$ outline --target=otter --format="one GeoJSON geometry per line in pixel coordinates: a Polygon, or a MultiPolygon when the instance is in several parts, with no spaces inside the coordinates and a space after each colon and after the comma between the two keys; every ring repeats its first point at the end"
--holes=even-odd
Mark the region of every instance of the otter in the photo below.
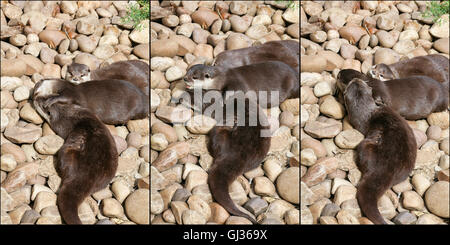
{"type": "Polygon", "coordinates": [[[271,137],[264,137],[262,130],[269,130],[269,124],[267,118],[261,108],[252,97],[245,97],[245,108],[236,108],[238,106],[233,101],[239,98],[244,98],[243,93],[239,92],[225,100],[223,112],[226,119],[225,113],[228,107],[233,106],[235,109],[232,118],[236,121],[245,120],[245,126],[237,126],[235,122],[232,127],[224,126],[215,126],[208,134],[209,141],[207,146],[210,153],[214,159],[209,171],[208,182],[213,198],[220,204],[230,213],[239,216],[249,219],[252,223],[256,223],[255,219],[251,215],[239,210],[230,197],[228,190],[229,185],[240,175],[257,167],[264,159],[270,147],[271,137]],[[237,113],[239,109],[245,110],[245,114],[244,118],[239,118],[239,114],[237,113]],[[251,125],[250,120],[258,117],[255,126],[251,125]]]}
{"type": "Polygon", "coordinates": [[[142,61],[138,60],[130,60],[124,61],[115,62],[105,67],[90,71],[90,68],[86,64],[73,63],[67,67],[66,80],[67,80],[75,84],[78,84],[92,80],[106,80],[113,79],[124,80],[130,82],[139,88],[148,96],[149,94],[149,65],[142,61]]]}
{"type": "Polygon", "coordinates": [[[300,93],[299,74],[289,66],[282,62],[278,61],[269,61],[266,62],[242,66],[235,68],[224,68],[220,66],[210,66],[199,64],[192,66],[185,75],[184,80],[188,89],[218,90],[223,91],[242,91],[246,92],[253,91],[256,93],[266,91],[267,99],[258,98],[258,104],[265,108],[260,102],[267,101],[267,107],[272,107],[277,106],[283,101],[290,98],[298,98],[300,93]],[[278,101],[271,99],[273,91],[277,91],[279,96],[278,101]]]}
{"type": "Polygon", "coordinates": [[[368,73],[373,77],[379,79],[383,81],[404,78],[409,77],[415,75],[422,75],[430,77],[439,82],[445,85],[448,91],[449,77],[449,59],[442,55],[436,54],[420,56],[398,62],[393,64],[387,65],[382,63],[374,66],[368,73]]]}
{"type": "Polygon", "coordinates": [[[270,41],[260,45],[247,48],[244,48],[227,51],[220,53],[216,58],[214,62],[214,66],[219,66],[227,69],[231,68],[269,61],[280,61],[287,64],[299,73],[300,55],[299,49],[301,43],[291,40],[283,40],[281,41],[270,41]]]}
{"type": "Polygon", "coordinates": [[[449,103],[449,93],[445,90],[444,85],[427,76],[412,76],[404,78],[385,81],[384,82],[366,75],[355,70],[349,69],[345,69],[340,71],[337,77],[337,84],[340,90],[344,91],[347,84],[354,78],[358,78],[364,80],[372,89],[372,94],[377,104],[384,104],[392,109],[408,120],[416,120],[426,118],[430,113],[444,111],[449,103]]]}
{"type": "Polygon", "coordinates": [[[73,84],[68,81],[60,79],[47,79],[36,83],[33,93],[34,106],[40,115],[50,122],[49,117],[39,105],[36,100],[40,97],[44,99],[49,96],[59,95],[57,99],[62,102],[70,104],[76,104],[82,107],[91,109],[94,114],[103,122],[107,124],[124,124],[132,119],[142,119],[149,115],[149,107],[148,96],[144,94],[141,90],[132,84],[126,81],[113,79],[103,80],[94,80],[77,85],[73,84]]]}
{"type": "Polygon", "coordinates": [[[417,151],[417,145],[414,134],[405,120],[397,113],[388,107],[383,105],[377,105],[372,96],[372,88],[359,78],[353,78],[346,88],[344,98],[348,113],[350,122],[356,129],[364,134],[365,138],[357,147],[355,161],[362,174],[361,180],[359,182],[356,196],[360,207],[363,213],[375,224],[386,224],[377,207],[377,201],[389,188],[405,180],[414,167],[417,151]]]}
{"type": "Polygon", "coordinates": [[[44,112],[49,115],[50,120],[49,123],[52,128],[58,129],[58,134],[66,140],[63,145],[57,153],[57,160],[56,169],[61,179],[61,184],[57,199],[58,208],[63,219],[67,224],[82,224],[78,214],[78,207],[84,200],[89,195],[106,187],[115,175],[118,164],[118,154],[114,140],[109,131],[96,115],[92,113],[89,109],[83,108],[76,104],[67,104],[59,101],[57,95],[44,98],[40,98],[37,102],[44,112]]]}

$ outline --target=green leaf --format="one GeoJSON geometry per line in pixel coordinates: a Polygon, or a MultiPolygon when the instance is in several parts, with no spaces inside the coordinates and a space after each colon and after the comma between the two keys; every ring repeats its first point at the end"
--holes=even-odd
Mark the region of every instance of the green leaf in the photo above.
{"type": "Polygon", "coordinates": [[[286,4],[287,9],[288,8],[290,8],[294,9],[299,8],[300,4],[301,3],[297,0],[275,0],[276,3],[281,4],[286,4]]]}
{"type": "Polygon", "coordinates": [[[422,17],[427,18],[433,18],[433,22],[440,24],[442,23],[442,19],[440,17],[445,14],[449,14],[450,12],[450,0],[446,0],[448,1],[435,1],[427,3],[427,7],[426,11],[422,14],[422,17]]]}
{"type": "Polygon", "coordinates": [[[127,15],[120,20],[125,23],[133,23],[133,28],[134,28],[138,30],[142,30],[143,27],[141,23],[144,20],[149,19],[150,15],[150,1],[148,0],[138,0],[136,4],[129,4],[127,12],[127,15]]]}

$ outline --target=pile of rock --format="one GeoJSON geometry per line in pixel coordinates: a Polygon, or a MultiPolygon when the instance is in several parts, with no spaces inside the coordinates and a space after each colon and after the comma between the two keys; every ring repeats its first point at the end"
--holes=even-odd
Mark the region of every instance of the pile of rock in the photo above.
{"type": "MultiPolygon", "coordinates": [[[[220,205],[213,201],[207,182],[209,168],[213,161],[207,150],[207,134],[215,124],[215,120],[201,115],[194,115],[192,110],[170,100],[179,98],[185,90],[185,85],[182,79],[188,67],[197,64],[209,64],[220,52],[247,47],[274,40],[299,39],[299,7],[292,9],[274,1],[164,1],[160,4],[156,1],[151,3],[151,154],[151,224],[252,224],[249,220],[242,217],[232,216],[220,205]]],[[[274,133],[269,153],[261,166],[238,177],[229,188],[230,194],[234,202],[242,206],[256,216],[259,223],[268,224],[299,224],[299,167],[288,163],[291,157],[299,158],[299,99],[286,100],[281,106],[265,111],[272,114],[270,120],[274,133]]]]}
{"type": "MultiPolygon", "coordinates": [[[[301,3],[300,13],[301,21],[301,143],[301,224],[366,224],[371,222],[362,215],[355,196],[361,174],[354,161],[354,149],[364,137],[349,124],[343,103],[336,94],[336,76],[341,69],[353,69],[366,73],[373,65],[381,63],[392,64],[401,59],[436,53],[449,57],[449,27],[448,14],[441,17],[444,21],[439,25],[421,16],[426,7],[425,2],[415,1],[346,1],[324,1],[318,2],[306,1],[301,3]]],[[[419,147],[415,168],[408,179],[387,191],[378,204],[381,214],[394,224],[433,224],[448,223],[449,213],[449,111],[430,114],[426,119],[408,122],[414,132],[419,147]]]]}
{"type": "MultiPolygon", "coordinates": [[[[131,24],[121,22],[121,16],[125,16],[128,5],[127,1],[64,1],[60,2],[52,1],[43,2],[39,1],[1,1],[1,28],[1,184],[1,224],[62,224],[56,201],[61,180],[54,168],[55,155],[64,142],[62,138],[57,136],[33,108],[30,96],[36,82],[44,78],[64,78],[67,68],[73,61],[87,65],[93,70],[103,65],[122,60],[140,59],[149,63],[149,22],[145,22],[142,30],[133,29],[131,24]]],[[[84,224],[149,224],[149,118],[141,120],[133,120],[122,126],[107,125],[116,142],[117,148],[120,155],[117,173],[109,186],[87,198],[79,209],[79,216],[84,224]]]]}

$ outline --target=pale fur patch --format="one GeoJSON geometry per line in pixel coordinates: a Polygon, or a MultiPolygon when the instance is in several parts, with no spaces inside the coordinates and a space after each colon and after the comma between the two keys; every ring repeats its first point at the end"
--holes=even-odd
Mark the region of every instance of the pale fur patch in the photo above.
{"type": "Polygon", "coordinates": [[[81,77],[82,82],[86,82],[91,80],[90,73],[89,73],[86,75],[81,77]]]}
{"type": "Polygon", "coordinates": [[[370,71],[369,69],[369,73],[371,77],[377,79],[381,81],[388,81],[388,79],[386,79],[382,76],[380,74],[376,75],[378,74],[375,74],[374,70],[376,66],[375,64],[374,67],[373,65],[370,71]]]}
{"type": "MultiPolygon", "coordinates": [[[[50,79],[48,80],[43,80],[41,85],[38,89],[34,91],[34,98],[40,96],[38,97],[43,97],[48,96],[52,94],[54,94],[53,87],[54,89],[54,85],[59,81],[50,79]]],[[[38,103],[34,99],[33,104],[36,110],[46,121],[50,122],[50,120],[49,115],[45,113],[38,103]]]]}
{"type": "Polygon", "coordinates": [[[80,84],[91,80],[90,73],[89,73],[86,75],[81,77],[80,80],[76,81],[72,79],[68,79],[68,81],[74,84],[78,85],[80,84]]]}
{"type": "Polygon", "coordinates": [[[53,90],[54,84],[55,84],[59,81],[51,79],[50,79],[46,80],[43,80],[40,86],[37,90],[34,91],[35,97],[36,95],[43,96],[47,96],[51,94],[53,94],[53,90]]]}
{"type": "Polygon", "coordinates": [[[206,90],[209,89],[215,89],[216,87],[214,85],[214,79],[210,78],[206,78],[202,80],[197,79],[193,79],[194,83],[193,84],[193,88],[201,88],[206,90]]]}
{"type": "Polygon", "coordinates": [[[39,106],[35,100],[34,99],[33,104],[36,110],[39,114],[41,116],[48,122],[50,122],[50,119],[48,114],[46,114],[40,106],[40,104],[39,106]]]}
{"type": "Polygon", "coordinates": [[[380,81],[387,81],[390,79],[385,79],[383,76],[379,75],[378,78],[380,81]]]}
{"type": "Polygon", "coordinates": [[[376,78],[376,75],[373,70],[375,66],[374,65],[370,71],[369,69],[369,73],[372,78],[376,78]]]}

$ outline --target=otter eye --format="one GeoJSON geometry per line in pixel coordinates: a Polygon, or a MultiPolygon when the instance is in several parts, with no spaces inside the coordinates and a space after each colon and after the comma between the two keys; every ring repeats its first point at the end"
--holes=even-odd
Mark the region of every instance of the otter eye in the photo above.
{"type": "Polygon", "coordinates": [[[205,78],[210,78],[210,76],[207,72],[205,75],[205,78]]]}

